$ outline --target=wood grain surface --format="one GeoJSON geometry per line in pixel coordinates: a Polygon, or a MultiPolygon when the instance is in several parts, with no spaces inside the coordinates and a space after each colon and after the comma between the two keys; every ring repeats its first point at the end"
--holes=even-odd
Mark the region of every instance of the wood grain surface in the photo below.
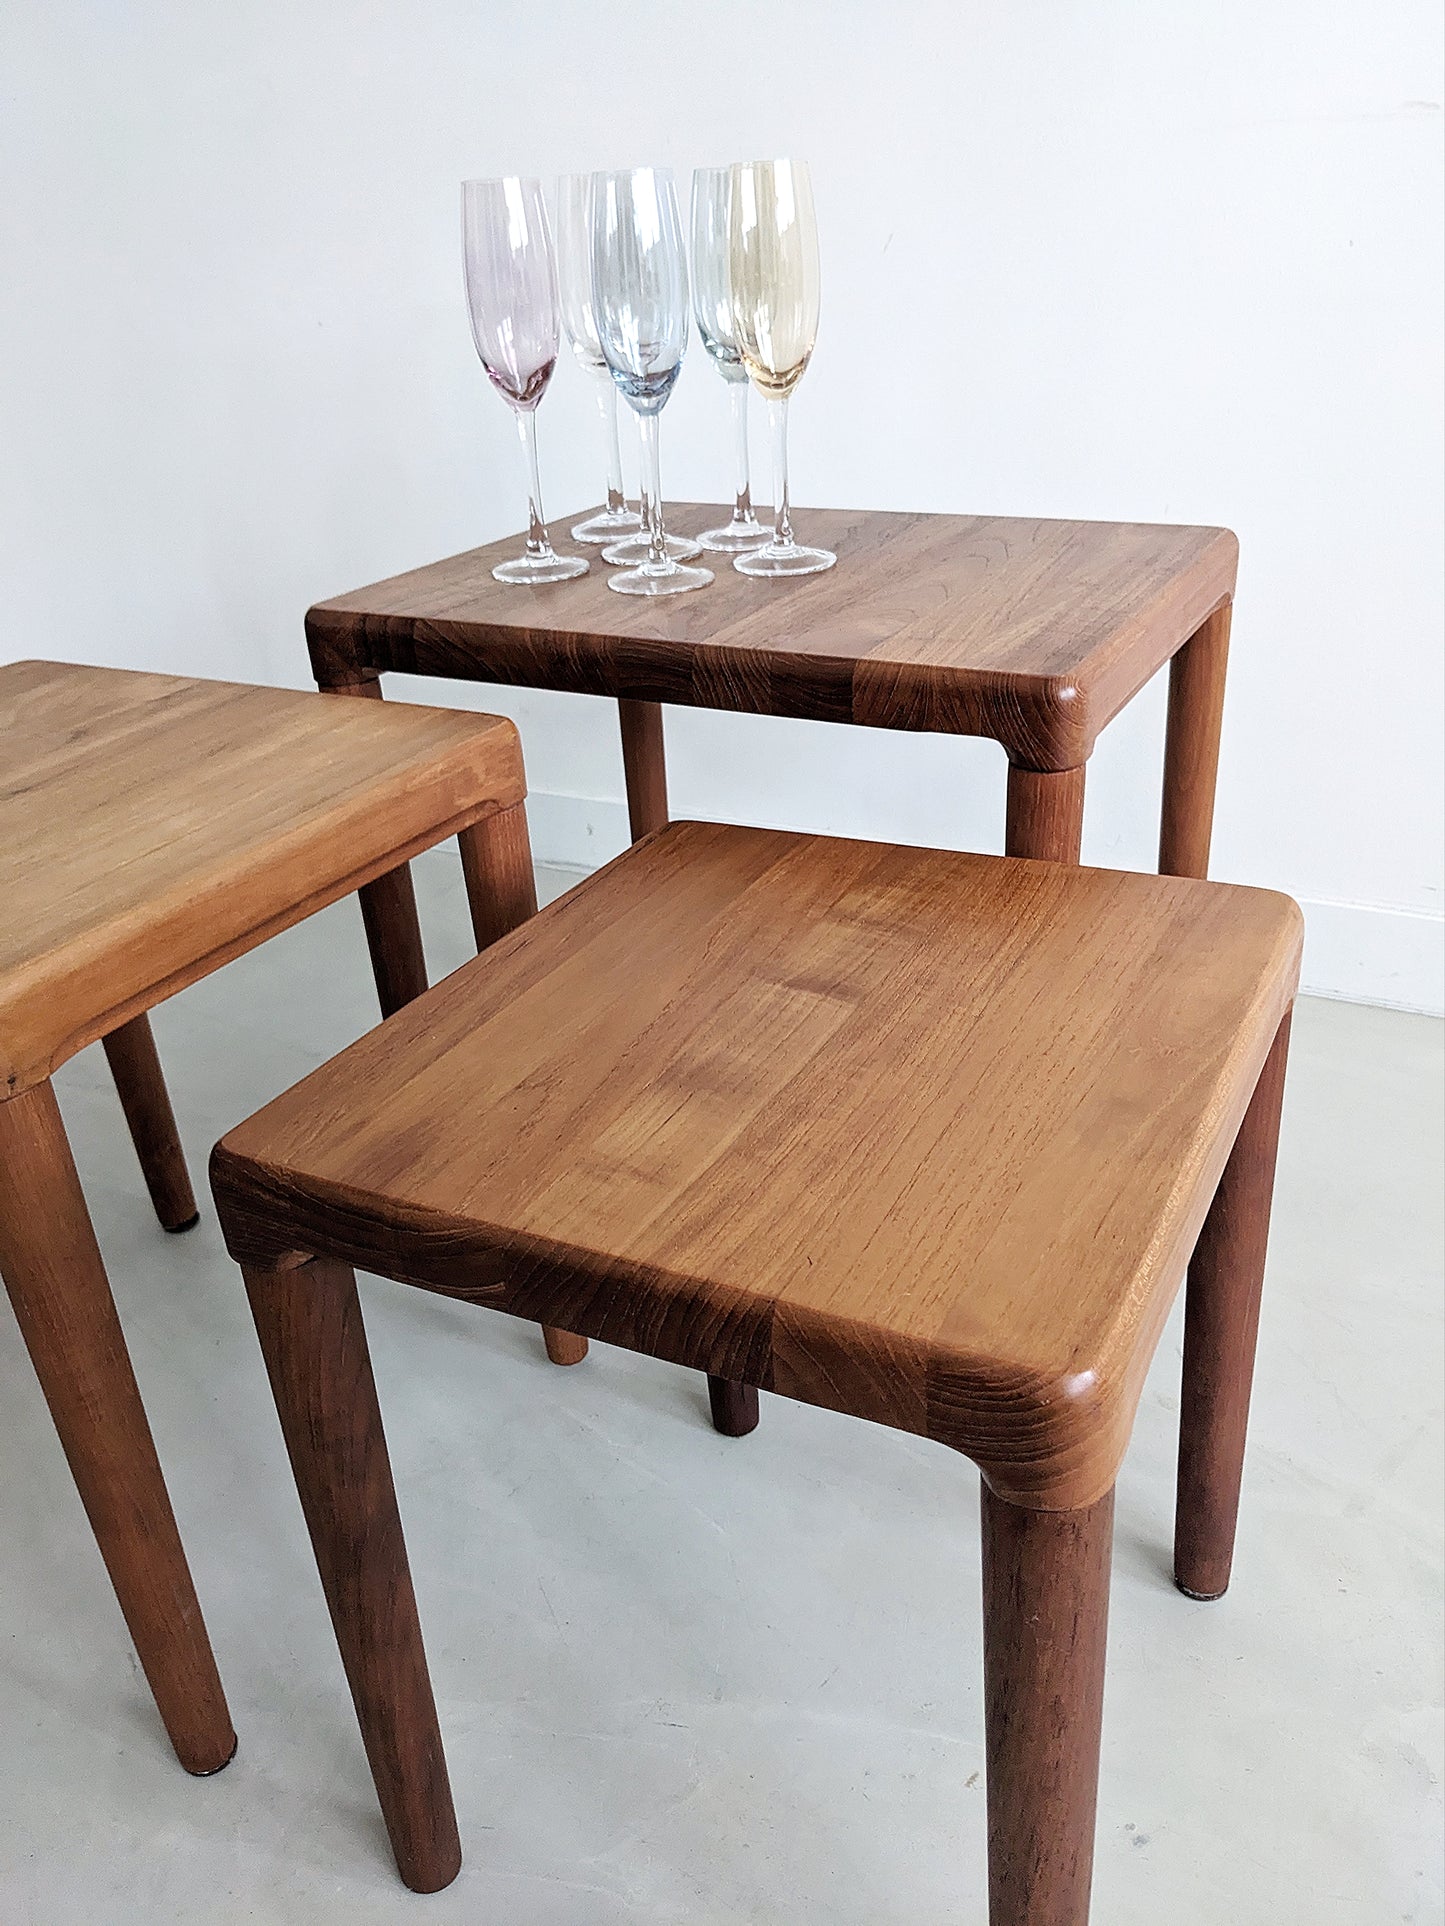
{"type": "Polygon", "coordinates": [[[1159,873],[1205,877],[1208,870],[1233,604],[1227,603],[1217,609],[1173,658],[1170,666],[1159,858],[1159,873]]]}
{"type": "MultiPolygon", "coordinates": [[[[52,1086],[45,1081],[0,1104],[0,1270],[80,1496],[162,1720],[182,1765],[193,1774],[206,1775],[224,1768],[236,1748],[236,1737],[108,1282],[52,1086]]],[[[7,1583],[25,1583],[22,1573],[7,1569],[7,1583]]]]}
{"type": "Polygon", "coordinates": [[[669,819],[663,719],[660,704],[623,699],[618,704],[630,833],[634,841],[666,825],[669,819]]]}
{"type": "Polygon", "coordinates": [[[1113,1485],[1146,1366],[1297,977],[1302,920],[1288,899],[1258,890],[716,826],[676,824],[628,852],[223,1139],[212,1160],[213,1183],[232,1254],[260,1271],[315,1253],[936,1439],[971,1455],[1003,1498],[1052,1510],[1089,1506],[1113,1485]]]}
{"type": "Polygon", "coordinates": [[[1071,864],[1080,861],[1086,772],[1084,764],[1070,770],[1037,772],[1010,763],[1007,781],[1005,852],[1008,856],[1071,864]]]}
{"type": "MultiPolygon", "coordinates": [[[[794,513],[800,537],[836,550],[839,563],[824,576],[769,583],[722,568],[709,589],[651,604],[610,593],[604,564],[567,583],[524,589],[494,581],[491,566],[517,550],[516,536],[320,603],[306,617],[313,668],[322,687],[354,683],[386,670],[595,693],[623,698],[995,738],[1023,767],[1071,768],[1086,760],[1098,731],[1233,593],[1238,543],[1222,528],[807,509],[794,513]]],[[[669,529],[693,534],[727,516],[719,506],[679,504],[668,508],[669,529]]]]}
{"type": "Polygon", "coordinates": [[[516,732],[506,720],[432,708],[320,699],[309,693],[37,662],[0,668],[0,895],[0,1100],[42,1079],[77,1049],[265,938],[388,871],[493,807],[510,807],[526,793],[516,732]]]}
{"type": "Polygon", "coordinates": [[[461,1865],[460,1842],[409,1567],[354,1276],[344,1264],[319,1262],[279,1273],[245,1275],[253,1316],[378,1796],[404,1882],[418,1892],[437,1891],[454,1879],[461,1865]]]}
{"type": "Polygon", "coordinates": [[[989,1912],[990,1926],[1088,1926],[1103,1702],[1114,1501],[1112,1490],[1084,1511],[1044,1513],[1006,1504],[984,1484],[981,1507],[985,1706],[987,1761],[989,1912]]]}
{"type": "Polygon", "coordinates": [[[195,1227],[199,1214],[148,1016],[139,1014],[101,1040],[152,1203],[162,1227],[173,1234],[195,1227]]]}
{"type": "Polygon", "coordinates": [[[1285,1017],[1236,1139],[1189,1264],[1181,1394],[1174,1575],[1180,1589],[1196,1599],[1216,1599],[1228,1588],[1232,1565],[1289,1042],[1289,1017],[1285,1017]]]}

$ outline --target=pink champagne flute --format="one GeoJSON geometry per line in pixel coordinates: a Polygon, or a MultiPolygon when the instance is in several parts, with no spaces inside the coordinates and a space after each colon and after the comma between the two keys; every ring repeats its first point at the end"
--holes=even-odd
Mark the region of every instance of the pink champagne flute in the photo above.
{"type": "Polygon", "coordinates": [[[580,575],[589,569],[585,557],[558,554],[552,547],[542,509],[534,415],[556,365],[560,332],[558,289],[550,231],[541,183],[532,177],[465,181],[461,187],[465,283],[474,343],[489,380],[514,411],[528,467],[529,519],[524,554],[493,568],[495,579],[511,583],[552,583],[580,575]]]}

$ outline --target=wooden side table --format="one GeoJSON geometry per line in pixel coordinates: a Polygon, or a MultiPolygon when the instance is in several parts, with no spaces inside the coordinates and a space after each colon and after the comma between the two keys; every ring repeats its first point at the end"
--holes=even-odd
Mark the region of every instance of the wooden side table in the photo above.
{"type": "Polygon", "coordinates": [[[984,1626],[991,1904],[993,1926],[1082,1926],[1088,1915],[1115,1482],[1148,1366],[1185,1267],[1190,1266],[1175,1554],[1177,1583],[1194,1596],[1218,1596],[1229,1580],[1291,1003],[1298,975],[1302,920],[1288,899],[1254,889],[689,823],[651,836],[225,1137],[211,1160],[227,1245],[241,1264],[373,1772],[403,1879],[428,1891],[455,1877],[460,1848],[351,1265],[924,1436],[970,1457],[983,1471],[984,1626]]]}
{"type": "MultiPolygon", "coordinates": [[[[404,859],[456,833],[462,848],[479,948],[536,909],[523,809],[524,778],[515,729],[502,719],[397,704],[376,708],[293,692],[38,662],[0,667],[0,897],[0,1269],[157,1707],[183,1766],[194,1774],[219,1770],[234,1753],[235,1736],[50,1077],[83,1044],[104,1040],[161,1222],[173,1230],[195,1221],[195,1205],[145,1013],[155,1004],[339,897],[359,889],[374,932],[381,926],[379,983],[393,1008],[411,986],[392,970],[383,943],[410,897],[404,859]]],[[[586,1346],[557,1332],[548,1338],[553,1357],[571,1362],[586,1346]]]]}
{"type": "MultiPolygon", "coordinates": [[[[1233,534],[1217,528],[808,509],[807,537],[837,551],[838,565],[824,576],[759,582],[722,565],[711,588],[654,603],[610,593],[604,564],[567,583],[523,590],[494,581],[491,566],[517,551],[514,536],[316,605],[305,621],[318,686],[376,695],[384,671],[597,694],[618,699],[631,828],[636,839],[668,821],[662,703],[995,739],[1008,753],[1006,853],[1073,863],[1080,854],[1086,764],[1101,730],[1166,662],[1171,664],[1159,860],[1162,873],[1203,877],[1207,872],[1237,548],[1233,534]]],[[[402,902],[373,932],[373,951],[413,982],[422,970],[414,920],[402,902]]],[[[710,1386],[717,1428],[738,1435],[757,1423],[756,1394],[715,1382],[710,1386]]],[[[682,505],[668,510],[674,532],[696,533],[727,517],[723,507],[682,505]]]]}

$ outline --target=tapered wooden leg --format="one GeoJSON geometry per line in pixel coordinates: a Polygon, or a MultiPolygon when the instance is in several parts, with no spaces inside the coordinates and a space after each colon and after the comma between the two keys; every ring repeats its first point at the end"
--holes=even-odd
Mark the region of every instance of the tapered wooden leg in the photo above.
{"type": "Polygon", "coordinates": [[[990,1926],[1086,1926],[1089,1915],[1102,1710],[1114,1494],[1085,1509],[1061,1513],[1024,1509],[997,1498],[985,1484],[982,1496],[982,1527],[990,1926]]]}
{"type": "MultiPolygon", "coordinates": [[[[622,698],[618,703],[631,837],[634,842],[669,822],[662,708],[658,703],[622,698]]],[[[709,1400],[714,1427],[724,1435],[739,1437],[751,1432],[758,1423],[758,1394],[755,1388],[708,1376],[709,1400]]]]}
{"type": "Polygon", "coordinates": [[[1228,602],[1215,611],[1175,655],[1170,668],[1159,862],[1160,873],[1205,878],[1208,872],[1232,606],[1228,602]]]}
{"type": "Polygon", "coordinates": [[[403,1882],[417,1892],[437,1891],[454,1880],[462,1862],[457,1825],[361,1312],[351,1269],[335,1262],[318,1260],[281,1272],[244,1271],[255,1323],[380,1804],[403,1882]]]}
{"type": "MultiPolygon", "coordinates": [[[[537,913],[535,876],[524,804],[519,804],[489,816],[457,833],[474,935],[479,952],[537,913]]],[[[564,1331],[542,1326],[547,1355],[553,1363],[564,1366],[579,1364],[588,1354],[588,1340],[564,1331]]]]}
{"type": "MultiPolygon", "coordinates": [[[[428,982],[413,883],[408,863],[360,887],[358,895],[382,1016],[387,1018],[427,989],[428,982]]],[[[379,678],[339,684],[324,693],[374,700],[384,699],[379,678]]]]}
{"type": "Polygon", "coordinates": [[[54,1094],[46,1082],[0,1104],[0,1267],[24,1338],[146,1678],[179,1760],[195,1775],[216,1772],[233,1757],[236,1739],[130,1360],[54,1094]]]}
{"type": "Polygon", "coordinates": [[[1193,1255],[1187,1281],[1175,1550],[1175,1583],[1190,1597],[1215,1600],[1227,1590],[1232,1564],[1288,1048],[1289,1017],[1280,1028],[1239,1131],[1193,1255]]]}
{"type": "Polygon", "coordinates": [[[536,883],[524,803],[520,803],[483,818],[457,834],[475,942],[479,953],[532,917],[537,911],[536,883]]]}
{"type": "Polygon", "coordinates": [[[734,1437],[745,1436],[755,1429],[759,1421],[759,1394],[756,1387],[716,1377],[708,1376],[710,1409],[714,1428],[723,1435],[734,1437]]]}
{"type": "Polygon", "coordinates": [[[383,1019],[390,1016],[428,988],[415,895],[409,865],[404,864],[360,888],[358,895],[383,1019]]]}
{"type": "Polygon", "coordinates": [[[1086,765],[1062,771],[1036,771],[1011,763],[1008,771],[1006,831],[1006,854],[1011,857],[1030,858],[1064,864],[1078,864],[1081,847],[1086,765]]]}
{"type": "Polygon", "coordinates": [[[200,1220],[148,1016],[142,1013],[101,1040],[155,1211],[164,1230],[174,1233],[189,1230],[200,1220]]]}
{"type": "Polygon", "coordinates": [[[662,711],[659,703],[623,698],[618,702],[631,837],[634,841],[666,825],[669,821],[662,711]]]}

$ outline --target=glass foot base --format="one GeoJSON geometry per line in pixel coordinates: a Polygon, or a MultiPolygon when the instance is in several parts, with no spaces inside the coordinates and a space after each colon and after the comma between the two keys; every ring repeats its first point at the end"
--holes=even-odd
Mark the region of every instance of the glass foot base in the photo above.
{"type": "Polygon", "coordinates": [[[592,545],[606,544],[642,530],[641,518],[635,511],[625,508],[614,512],[604,510],[572,527],[570,533],[573,540],[592,545]]]}
{"type": "Polygon", "coordinates": [[[646,596],[666,595],[701,588],[713,582],[714,576],[711,570],[701,567],[692,567],[671,563],[663,569],[645,565],[608,577],[608,588],[622,594],[646,596]]]}
{"type": "Polygon", "coordinates": [[[571,579],[588,571],[589,563],[585,557],[562,555],[550,551],[538,556],[525,555],[495,566],[492,571],[494,578],[504,583],[537,585],[571,579]]]}
{"type": "Polygon", "coordinates": [[[833,566],[837,558],[833,552],[794,544],[780,546],[770,541],[764,547],[736,556],[732,567],[747,575],[773,578],[805,575],[821,572],[833,566]]]}
{"type": "Polygon", "coordinates": [[[736,519],[728,524],[702,533],[697,539],[701,549],[712,552],[738,554],[759,547],[769,539],[768,531],[752,517],[736,519]]]}
{"type": "MultiPolygon", "coordinates": [[[[645,562],[650,552],[650,538],[645,534],[639,534],[611,544],[603,550],[602,559],[607,562],[621,565],[645,562]]],[[[664,539],[667,556],[674,561],[685,561],[697,556],[702,551],[696,541],[668,534],[664,539]]]]}

